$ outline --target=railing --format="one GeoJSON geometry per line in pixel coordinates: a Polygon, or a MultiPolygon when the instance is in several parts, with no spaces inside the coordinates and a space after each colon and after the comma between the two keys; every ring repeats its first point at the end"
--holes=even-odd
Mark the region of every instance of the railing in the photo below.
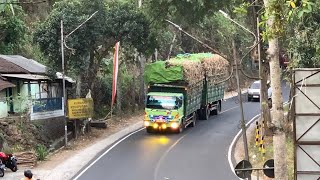
{"type": "Polygon", "coordinates": [[[33,111],[34,113],[38,112],[53,111],[58,110],[62,110],[62,98],[45,98],[41,99],[37,99],[33,100],[33,111]]]}

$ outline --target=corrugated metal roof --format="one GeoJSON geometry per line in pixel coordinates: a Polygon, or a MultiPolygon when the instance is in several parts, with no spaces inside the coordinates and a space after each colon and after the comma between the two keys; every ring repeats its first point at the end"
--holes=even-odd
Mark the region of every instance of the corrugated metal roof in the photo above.
{"type": "Polygon", "coordinates": [[[0,58],[0,73],[28,73],[28,71],[21,67],[11,62],[6,60],[1,57],[0,58]]]}
{"type": "MultiPolygon", "coordinates": [[[[1,58],[10,62],[24,69],[30,73],[37,74],[45,74],[46,72],[46,66],[43,65],[34,60],[25,58],[25,57],[18,55],[0,55],[0,59],[1,58]]],[[[0,66],[2,66],[1,64],[0,66]]],[[[16,73],[18,73],[17,71],[16,73]]]]}
{"type": "MultiPolygon", "coordinates": [[[[11,78],[25,79],[30,80],[49,80],[51,79],[47,76],[43,75],[27,74],[1,74],[1,76],[11,78]]],[[[71,78],[67,76],[65,76],[65,81],[67,81],[71,83],[75,83],[75,81],[71,78]]],[[[56,79],[58,79],[62,80],[62,74],[57,72],[56,75],[56,79]]]]}
{"type": "Polygon", "coordinates": [[[15,87],[15,85],[7,81],[0,77],[0,91],[7,88],[11,87],[15,87]]]}
{"type": "Polygon", "coordinates": [[[49,78],[49,77],[41,75],[27,74],[0,74],[4,77],[16,78],[20,79],[35,80],[48,80],[49,78]]]}

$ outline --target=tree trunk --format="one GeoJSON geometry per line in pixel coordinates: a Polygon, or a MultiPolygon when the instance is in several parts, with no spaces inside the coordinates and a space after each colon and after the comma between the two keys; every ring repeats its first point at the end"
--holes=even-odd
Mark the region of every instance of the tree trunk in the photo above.
{"type": "Polygon", "coordinates": [[[270,39],[269,44],[268,54],[270,57],[270,63],[269,61],[270,67],[271,82],[272,92],[272,105],[273,109],[272,124],[272,129],[274,129],[273,134],[274,132],[273,139],[274,147],[275,169],[275,175],[276,179],[283,180],[287,180],[287,166],[286,155],[286,139],[284,129],[284,120],[283,101],[281,83],[279,58],[278,54],[279,50],[278,39],[270,39]]]}
{"type": "Polygon", "coordinates": [[[145,85],[143,76],[145,67],[146,60],[145,56],[140,55],[139,57],[138,55],[139,67],[139,77],[138,75],[139,83],[140,83],[139,86],[139,106],[143,105],[144,104],[145,90],[145,85]]]}
{"type": "Polygon", "coordinates": [[[174,43],[176,38],[176,34],[174,34],[174,36],[170,45],[169,51],[167,59],[169,60],[171,55],[174,43]]]}
{"type": "Polygon", "coordinates": [[[262,118],[264,125],[264,135],[271,135],[271,134],[268,127],[271,123],[270,110],[268,104],[268,89],[267,84],[268,70],[266,66],[269,64],[265,63],[261,63],[261,90],[262,92],[261,97],[262,103],[261,101],[262,107],[262,118]]]}
{"type": "MultiPolygon", "coordinates": [[[[267,52],[270,68],[270,76],[272,92],[272,100],[273,112],[272,121],[273,139],[275,171],[275,179],[280,180],[287,180],[288,178],[287,172],[286,147],[286,139],[284,129],[284,122],[283,101],[281,83],[279,56],[279,48],[278,39],[275,34],[269,34],[269,40],[268,38],[269,48],[267,52]]],[[[264,0],[266,11],[267,17],[269,18],[267,22],[267,27],[269,33],[272,32],[271,30],[275,21],[274,17],[274,13],[278,12],[271,12],[272,7],[271,0],[264,0]]]]}
{"type": "Polygon", "coordinates": [[[76,82],[76,98],[80,98],[81,96],[82,81],[82,77],[81,73],[75,78],[77,79],[76,82]]]}
{"type": "Polygon", "coordinates": [[[119,68],[117,80],[117,86],[116,101],[116,110],[118,116],[119,114],[122,118],[122,73],[120,69],[120,65],[119,68]]]}

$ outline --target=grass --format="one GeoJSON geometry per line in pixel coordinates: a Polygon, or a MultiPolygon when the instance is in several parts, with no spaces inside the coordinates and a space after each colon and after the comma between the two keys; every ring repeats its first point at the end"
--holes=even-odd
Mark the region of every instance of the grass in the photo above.
{"type": "MultiPolygon", "coordinates": [[[[263,156],[261,152],[259,150],[259,146],[256,146],[255,137],[254,135],[252,138],[250,138],[248,146],[249,146],[249,151],[250,163],[251,161],[253,167],[260,168],[262,168],[264,163],[268,160],[270,159],[274,159],[273,156],[273,143],[272,136],[270,136],[264,137],[265,152],[265,156],[263,156]]],[[[289,180],[293,180],[294,178],[294,143],[291,135],[287,135],[286,138],[287,155],[288,173],[288,178],[289,180]]],[[[260,171],[260,177],[261,175],[262,171],[261,173],[260,171]]]]}

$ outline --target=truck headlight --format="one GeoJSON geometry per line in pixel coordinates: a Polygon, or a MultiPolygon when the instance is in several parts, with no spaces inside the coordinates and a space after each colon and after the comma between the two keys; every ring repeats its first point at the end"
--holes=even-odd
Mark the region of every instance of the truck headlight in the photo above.
{"type": "Polygon", "coordinates": [[[175,129],[179,127],[179,124],[177,122],[173,122],[172,124],[171,122],[171,128],[174,128],[175,129]]]}
{"type": "Polygon", "coordinates": [[[146,127],[150,126],[150,122],[148,121],[144,121],[144,126],[146,127]]]}
{"type": "Polygon", "coordinates": [[[153,123],[153,128],[156,129],[160,126],[156,123],[154,125],[153,123]]]}

